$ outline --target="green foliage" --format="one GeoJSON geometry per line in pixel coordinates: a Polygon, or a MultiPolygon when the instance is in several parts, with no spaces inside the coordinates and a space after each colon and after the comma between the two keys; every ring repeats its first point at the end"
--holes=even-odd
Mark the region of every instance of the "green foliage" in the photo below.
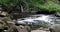
{"type": "Polygon", "coordinates": [[[41,27],[42,26],[36,25],[38,26],[33,26],[32,25],[31,30],[35,30],[41,27]]]}
{"type": "Polygon", "coordinates": [[[45,9],[50,11],[54,10],[58,10],[59,11],[60,10],[60,6],[56,3],[56,0],[46,0],[46,3],[43,5],[37,2],[34,4],[35,6],[40,8],[41,9],[45,9]]]}
{"type": "Polygon", "coordinates": [[[19,4],[22,5],[23,4],[23,6],[24,8],[32,7],[32,6],[37,7],[41,9],[45,9],[51,11],[55,10],[55,11],[60,11],[60,6],[57,3],[58,0],[0,0],[0,4],[4,4],[5,6],[10,6],[10,7],[12,6],[12,7],[15,7],[16,9],[20,9],[19,4]],[[18,3],[20,3],[18,4],[18,3]],[[21,3],[23,3],[21,4],[21,3]]]}
{"type": "Polygon", "coordinates": [[[46,28],[48,28],[48,24],[42,24],[41,27],[46,28]]]}

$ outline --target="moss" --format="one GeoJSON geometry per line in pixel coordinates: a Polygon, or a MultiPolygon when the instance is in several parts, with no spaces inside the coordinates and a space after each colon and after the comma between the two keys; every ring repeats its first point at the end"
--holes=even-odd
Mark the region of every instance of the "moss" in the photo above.
{"type": "Polygon", "coordinates": [[[41,27],[39,26],[34,26],[30,28],[32,29],[30,30],[35,30],[41,27]]]}

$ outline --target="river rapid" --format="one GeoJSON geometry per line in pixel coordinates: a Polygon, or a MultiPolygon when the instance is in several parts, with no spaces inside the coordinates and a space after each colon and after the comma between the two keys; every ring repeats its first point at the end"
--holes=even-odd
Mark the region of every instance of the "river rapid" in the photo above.
{"type": "Polygon", "coordinates": [[[39,25],[43,23],[46,23],[50,25],[51,24],[59,23],[60,25],[60,17],[56,17],[56,16],[52,14],[50,15],[41,14],[38,14],[34,15],[29,15],[29,17],[21,18],[17,19],[17,22],[15,23],[20,24],[33,25],[39,25]]]}

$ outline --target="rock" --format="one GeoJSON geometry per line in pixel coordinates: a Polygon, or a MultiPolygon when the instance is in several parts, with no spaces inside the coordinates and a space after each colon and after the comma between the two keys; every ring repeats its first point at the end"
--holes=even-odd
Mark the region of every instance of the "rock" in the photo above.
{"type": "Polygon", "coordinates": [[[10,15],[7,14],[9,13],[2,11],[0,11],[0,30],[5,31],[9,30],[11,26],[12,27],[15,23],[15,21],[11,19],[10,15]],[[3,16],[3,17],[2,18],[2,16],[3,16]]]}
{"type": "Polygon", "coordinates": [[[30,27],[22,24],[22,25],[17,26],[15,25],[16,21],[16,20],[11,19],[10,15],[9,14],[5,12],[1,12],[0,15],[0,29],[5,32],[18,32],[16,31],[21,32],[31,32],[30,27]],[[2,16],[3,16],[3,17],[2,18],[2,16]]]}
{"type": "Polygon", "coordinates": [[[1,11],[0,12],[0,16],[7,16],[9,14],[7,12],[1,11]]]}
{"type": "Polygon", "coordinates": [[[31,32],[30,27],[29,26],[25,26],[19,25],[21,26],[17,26],[17,28],[18,32],[31,32]]]}
{"type": "Polygon", "coordinates": [[[39,30],[43,30],[43,27],[40,27],[39,30]]]}
{"type": "Polygon", "coordinates": [[[6,25],[4,21],[0,20],[0,29],[3,29],[5,26],[6,25]]]}
{"type": "Polygon", "coordinates": [[[60,12],[56,12],[55,15],[55,16],[60,17],[60,12]]]}
{"type": "Polygon", "coordinates": [[[1,15],[6,16],[8,14],[6,12],[2,12],[1,15]]]}
{"type": "Polygon", "coordinates": [[[50,27],[50,32],[60,32],[60,24],[55,24],[50,27]]]}
{"type": "Polygon", "coordinates": [[[45,32],[47,31],[39,30],[34,30],[32,31],[30,32],[45,32]]]}

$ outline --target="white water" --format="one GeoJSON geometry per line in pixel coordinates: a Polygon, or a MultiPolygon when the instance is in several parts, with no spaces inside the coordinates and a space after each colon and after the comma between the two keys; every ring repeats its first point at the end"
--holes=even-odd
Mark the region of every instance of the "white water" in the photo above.
{"type": "Polygon", "coordinates": [[[55,17],[54,15],[47,15],[39,14],[37,15],[30,15],[30,17],[22,18],[18,19],[17,22],[19,24],[29,24],[36,23],[34,24],[44,22],[52,24],[54,24],[55,19],[59,17],[55,17]]]}

